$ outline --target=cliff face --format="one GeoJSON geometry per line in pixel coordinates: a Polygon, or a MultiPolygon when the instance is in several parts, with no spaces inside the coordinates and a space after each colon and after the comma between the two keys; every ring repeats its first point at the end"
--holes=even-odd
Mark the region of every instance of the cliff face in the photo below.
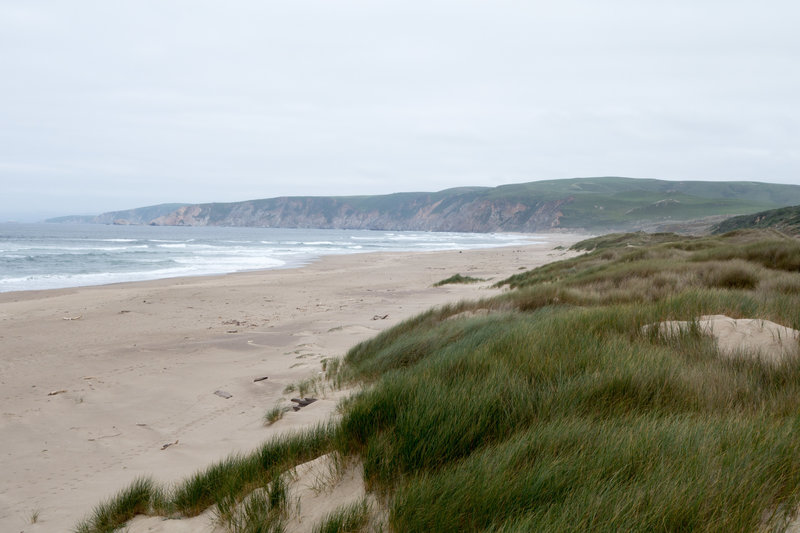
{"type": "Polygon", "coordinates": [[[571,198],[547,202],[525,202],[509,200],[491,200],[484,198],[463,198],[457,201],[450,198],[438,199],[423,195],[384,209],[344,198],[296,197],[244,202],[233,204],[206,204],[181,207],[173,212],[148,222],[155,225],[179,225],[202,226],[212,225],[299,228],[445,231],[474,232],[516,231],[527,232],[550,230],[558,227],[562,212],[558,209],[571,198]]]}

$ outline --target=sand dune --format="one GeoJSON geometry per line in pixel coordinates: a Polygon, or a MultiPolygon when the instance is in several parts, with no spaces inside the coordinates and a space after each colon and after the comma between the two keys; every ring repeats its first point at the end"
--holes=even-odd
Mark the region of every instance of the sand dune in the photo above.
{"type": "MultiPolygon", "coordinates": [[[[319,391],[320,400],[265,428],[261,416],[275,404],[289,404],[285,386],[319,374],[323,358],[341,356],[353,345],[398,322],[435,305],[494,294],[491,283],[512,274],[565,256],[553,247],[577,241],[577,236],[551,236],[547,244],[479,251],[332,256],[304,268],[49,291],[0,294],[0,380],[2,399],[0,436],[0,531],[67,531],[94,506],[140,475],[151,475],[163,483],[177,480],[232,452],[250,450],[274,434],[321,420],[334,413],[338,393],[319,391]],[[432,287],[433,283],[456,273],[488,279],[480,284],[432,287]]],[[[179,521],[139,518],[136,531],[188,530],[179,521]]],[[[305,520],[294,529],[311,528],[311,520],[305,520]]]]}

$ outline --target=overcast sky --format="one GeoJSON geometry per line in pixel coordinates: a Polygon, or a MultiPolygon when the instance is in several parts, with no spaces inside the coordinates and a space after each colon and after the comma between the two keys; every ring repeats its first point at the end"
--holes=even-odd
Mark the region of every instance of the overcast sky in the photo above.
{"type": "Polygon", "coordinates": [[[695,180],[748,180],[800,184],[800,2],[787,1],[647,0],[526,1],[482,0],[413,0],[81,1],[0,0],[0,220],[31,220],[60,214],[86,214],[167,202],[233,201],[287,195],[372,194],[603,175],[695,180]]]}

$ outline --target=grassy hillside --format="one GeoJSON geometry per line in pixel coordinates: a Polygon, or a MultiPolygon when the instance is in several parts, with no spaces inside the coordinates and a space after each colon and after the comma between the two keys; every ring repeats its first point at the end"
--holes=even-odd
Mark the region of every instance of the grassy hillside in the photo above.
{"type": "Polygon", "coordinates": [[[721,215],[747,213],[765,206],[785,205],[800,193],[798,186],[768,184],[753,182],[735,182],[671,181],[614,177],[538,181],[524,184],[501,186],[491,191],[489,198],[521,198],[527,196],[534,196],[550,200],[572,198],[560,208],[563,213],[560,226],[566,228],[608,228],[635,227],[637,223],[661,220],[690,220],[712,215],[721,215]]]}
{"type": "Polygon", "coordinates": [[[188,225],[238,225],[242,226],[491,232],[498,231],[534,232],[558,229],[585,230],[601,232],[649,228],[659,224],[693,220],[713,216],[744,214],[800,203],[800,186],[747,182],[670,181],[613,177],[601,177],[541,181],[495,187],[463,187],[434,192],[411,192],[371,196],[280,197],[238,202],[198,204],[188,215],[164,210],[160,206],[108,213],[95,218],[99,223],[123,220],[139,224],[145,223],[188,225]]]}
{"type": "MultiPolygon", "coordinates": [[[[138,495],[136,511],[191,516],[210,506],[241,499],[256,487],[269,486],[279,470],[331,450],[363,460],[366,485],[386,505],[387,530],[400,532],[655,531],[782,531],[800,502],[800,360],[774,365],[757,358],[721,358],[714,342],[695,328],[669,338],[643,326],[666,320],[693,320],[707,314],[766,319],[800,329],[800,242],[772,231],[742,231],[714,237],[688,238],[670,234],[614,234],[576,244],[585,254],[521,273],[499,283],[510,290],[497,297],[430,310],[351,349],[341,362],[327,367],[331,380],[364,384],[363,390],[343,405],[340,422],[265,445],[250,457],[231,458],[167,489],[149,486],[138,495]]],[[[78,531],[104,531],[95,519],[89,519],[78,531]]],[[[119,497],[99,507],[94,516],[106,516],[119,497]]]]}
{"type": "Polygon", "coordinates": [[[712,233],[719,234],[741,229],[772,228],[793,235],[800,235],[800,205],[772,210],[765,211],[749,215],[745,215],[733,217],[718,224],[712,229],[712,233]]]}
{"type": "MultiPolygon", "coordinates": [[[[690,220],[716,215],[729,215],[747,213],[784,205],[795,200],[800,203],[800,186],[745,182],[671,181],[614,177],[598,177],[539,181],[495,187],[463,187],[434,192],[414,192],[372,196],[293,198],[298,201],[311,202],[313,212],[324,214],[329,222],[343,206],[355,213],[377,212],[400,221],[411,219],[430,206],[433,215],[470,208],[476,203],[492,203],[499,206],[511,203],[525,205],[530,216],[549,204],[556,204],[561,215],[555,227],[567,229],[582,229],[605,230],[613,228],[636,228],[655,221],[690,220]]],[[[222,221],[235,204],[214,204],[213,217],[215,221],[222,221]]],[[[252,201],[255,208],[272,209],[276,203],[275,199],[252,201]]],[[[522,216],[505,230],[520,231],[527,218],[522,216]]]]}

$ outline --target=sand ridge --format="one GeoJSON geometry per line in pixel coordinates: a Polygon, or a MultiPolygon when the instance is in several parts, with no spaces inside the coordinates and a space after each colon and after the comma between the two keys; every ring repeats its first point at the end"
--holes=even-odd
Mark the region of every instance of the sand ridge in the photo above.
{"type": "Polygon", "coordinates": [[[340,356],[356,343],[433,306],[496,294],[491,283],[520,271],[571,255],[553,247],[572,244],[583,237],[551,234],[543,244],[487,250],[330,256],[303,268],[70,289],[0,294],[0,531],[63,531],[72,528],[92,507],[143,474],[162,482],[173,482],[233,452],[251,450],[272,435],[321,420],[334,413],[338,394],[319,393],[320,400],[266,428],[260,420],[268,408],[293,396],[283,392],[286,386],[319,374],[323,358],[340,356]],[[479,284],[432,287],[433,283],[456,273],[487,279],[479,284]],[[221,390],[231,395],[230,399],[213,394],[221,390]]]}

